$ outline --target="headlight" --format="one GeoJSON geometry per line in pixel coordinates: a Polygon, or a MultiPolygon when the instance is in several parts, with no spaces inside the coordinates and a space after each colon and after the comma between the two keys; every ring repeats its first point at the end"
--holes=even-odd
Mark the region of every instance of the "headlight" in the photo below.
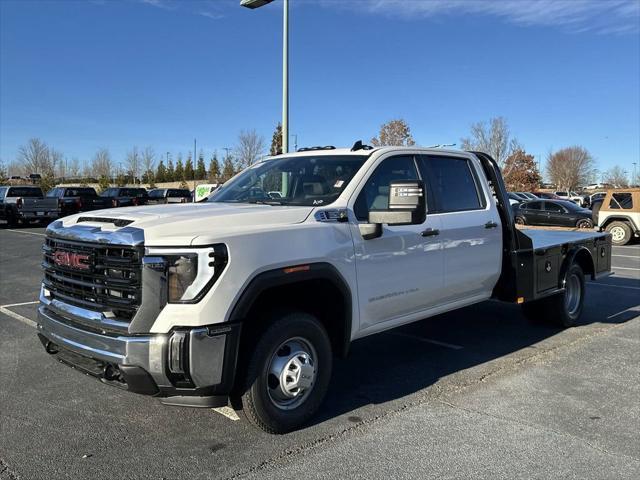
{"type": "Polygon", "coordinates": [[[177,249],[151,248],[147,249],[147,255],[162,257],[166,263],[167,286],[169,303],[194,303],[200,300],[220,276],[226,266],[228,258],[227,247],[221,243],[210,247],[177,249]]]}

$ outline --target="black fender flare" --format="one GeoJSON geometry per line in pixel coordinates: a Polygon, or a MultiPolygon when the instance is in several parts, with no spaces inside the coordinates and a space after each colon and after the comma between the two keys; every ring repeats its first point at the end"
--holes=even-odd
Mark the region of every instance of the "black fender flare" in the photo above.
{"type": "Polygon", "coordinates": [[[350,347],[352,326],[352,296],[350,287],[338,270],[331,263],[321,262],[315,263],[292,265],[266,271],[258,274],[250,281],[232,307],[229,322],[241,323],[246,319],[249,312],[262,292],[270,288],[289,285],[310,280],[326,280],[330,282],[337,288],[344,298],[344,318],[345,322],[341,344],[342,355],[346,355],[350,347]]]}
{"type": "Polygon", "coordinates": [[[564,279],[567,271],[573,263],[578,263],[580,266],[580,261],[576,262],[577,257],[589,259],[585,260],[591,271],[585,270],[583,266],[585,276],[590,275],[592,279],[595,279],[596,267],[592,252],[587,248],[583,246],[578,246],[571,249],[567,254],[562,265],[559,278],[559,287],[564,289],[564,279]]]}

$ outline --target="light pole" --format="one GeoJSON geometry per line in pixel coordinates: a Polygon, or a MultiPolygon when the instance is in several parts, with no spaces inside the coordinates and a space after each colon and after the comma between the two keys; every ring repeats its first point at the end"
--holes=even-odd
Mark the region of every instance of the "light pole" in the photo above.
{"type": "Polygon", "coordinates": [[[193,180],[193,185],[194,191],[195,193],[196,186],[195,171],[197,170],[195,169],[196,163],[196,138],[194,138],[194,143],[193,158],[192,162],[193,180]]]}
{"type": "MultiPolygon", "coordinates": [[[[289,29],[288,20],[289,0],[283,0],[283,44],[282,73],[283,77],[282,82],[282,147],[283,153],[288,153],[289,139],[289,109],[288,72],[288,57],[289,29]]],[[[272,2],[274,0],[241,0],[240,5],[252,9],[258,8],[272,2]]]]}

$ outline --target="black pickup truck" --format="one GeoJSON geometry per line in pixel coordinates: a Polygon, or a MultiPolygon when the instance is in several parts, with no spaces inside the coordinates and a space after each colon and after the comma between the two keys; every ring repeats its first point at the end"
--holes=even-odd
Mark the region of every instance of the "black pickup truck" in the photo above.
{"type": "Polygon", "coordinates": [[[111,203],[110,207],[118,207],[133,206],[146,205],[148,200],[148,191],[144,188],[116,187],[112,188],[108,188],[99,196],[109,198],[111,203]]]}
{"type": "Polygon", "coordinates": [[[110,199],[98,196],[94,188],[88,187],[55,187],[47,193],[47,198],[56,198],[60,209],[60,216],[65,216],[77,213],[108,208],[112,206],[110,199]]]}
{"type": "Polygon", "coordinates": [[[6,220],[9,226],[14,226],[21,222],[25,225],[31,221],[50,221],[59,217],[60,213],[59,205],[57,200],[52,198],[45,198],[41,188],[36,186],[2,186],[0,189],[0,220],[6,220]]]}

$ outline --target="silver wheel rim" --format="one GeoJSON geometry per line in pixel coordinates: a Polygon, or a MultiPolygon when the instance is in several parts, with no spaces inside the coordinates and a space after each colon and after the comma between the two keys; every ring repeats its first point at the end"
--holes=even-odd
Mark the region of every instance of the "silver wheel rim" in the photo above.
{"type": "Polygon", "coordinates": [[[273,405],[282,410],[290,410],[296,408],[306,401],[315,384],[317,370],[315,362],[317,357],[316,351],[310,342],[300,337],[295,337],[285,341],[277,347],[271,357],[266,374],[267,378],[266,386],[268,395],[273,405]]]}
{"type": "Polygon", "coordinates": [[[573,274],[566,280],[565,291],[565,304],[568,314],[573,317],[577,312],[579,308],[582,293],[582,289],[578,275],[573,274]]]}
{"type": "Polygon", "coordinates": [[[610,233],[612,236],[612,240],[617,242],[622,241],[625,237],[625,232],[623,228],[618,226],[614,226],[616,227],[611,228],[610,233]]]}
{"type": "Polygon", "coordinates": [[[585,220],[578,222],[578,228],[584,229],[591,228],[591,225],[589,221],[585,220]]]}
{"type": "Polygon", "coordinates": [[[522,218],[517,217],[516,216],[515,223],[520,225],[524,225],[524,220],[520,219],[522,218]]]}

